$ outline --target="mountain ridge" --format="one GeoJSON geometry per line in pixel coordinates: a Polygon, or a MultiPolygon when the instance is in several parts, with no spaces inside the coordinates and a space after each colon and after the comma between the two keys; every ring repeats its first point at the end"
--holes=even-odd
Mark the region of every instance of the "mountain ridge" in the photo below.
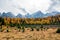
{"type": "Polygon", "coordinates": [[[2,15],[0,12],[0,17],[4,17],[2,18],[6,17],[15,18],[44,18],[45,17],[58,15],[60,14],[60,12],[56,11],[52,11],[54,12],[44,14],[44,13],[40,11],[36,11],[38,12],[35,12],[32,14],[27,13],[26,15],[23,15],[19,13],[16,17],[12,12],[6,12],[8,13],[3,12],[2,15]]]}

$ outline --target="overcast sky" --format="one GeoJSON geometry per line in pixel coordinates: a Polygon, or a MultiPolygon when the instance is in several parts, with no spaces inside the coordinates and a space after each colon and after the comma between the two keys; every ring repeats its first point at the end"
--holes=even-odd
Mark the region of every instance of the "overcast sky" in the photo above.
{"type": "Polygon", "coordinates": [[[46,11],[51,11],[52,9],[60,11],[60,0],[0,0],[0,12],[11,12],[15,15],[18,15],[16,14],[21,13],[23,15],[27,14],[25,13],[30,13],[31,14],[39,10],[43,12],[44,13],[48,12],[46,11]]]}

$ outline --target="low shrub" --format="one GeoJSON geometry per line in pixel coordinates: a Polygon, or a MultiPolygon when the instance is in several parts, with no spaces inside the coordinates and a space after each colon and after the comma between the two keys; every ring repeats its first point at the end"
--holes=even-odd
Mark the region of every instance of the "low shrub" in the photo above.
{"type": "Polygon", "coordinates": [[[58,28],[56,32],[56,33],[60,33],[60,28],[58,28]]]}
{"type": "Polygon", "coordinates": [[[34,31],[33,27],[32,29],[31,27],[31,31],[34,31]]]}

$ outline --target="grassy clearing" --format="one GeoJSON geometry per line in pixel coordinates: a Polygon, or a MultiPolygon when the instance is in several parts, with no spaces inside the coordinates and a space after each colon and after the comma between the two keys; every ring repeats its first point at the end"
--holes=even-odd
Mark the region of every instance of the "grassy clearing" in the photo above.
{"type": "Polygon", "coordinates": [[[3,32],[0,32],[0,40],[60,40],[60,34],[56,33],[56,32],[58,28],[53,28],[45,29],[47,28],[42,28],[42,30],[40,29],[36,29],[34,28],[32,32],[31,29],[32,28],[25,28],[19,29],[14,27],[10,27],[9,26],[8,31],[7,33],[7,28],[2,28],[3,32]],[[23,30],[22,31],[22,29],[23,29],[23,30]]]}

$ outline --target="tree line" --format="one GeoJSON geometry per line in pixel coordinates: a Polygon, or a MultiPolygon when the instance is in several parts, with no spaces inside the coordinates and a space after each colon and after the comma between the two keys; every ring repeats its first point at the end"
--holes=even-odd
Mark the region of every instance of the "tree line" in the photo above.
{"type": "Polygon", "coordinates": [[[27,25],[60,25],[60,15],[56,15],[58,16],[53,16],[42,18],[12,18],[6,17],[8,18],[4,17],[5,18],[0,17],[0,26],[3,25],[10,26],[14,26],[27,25]]]}

